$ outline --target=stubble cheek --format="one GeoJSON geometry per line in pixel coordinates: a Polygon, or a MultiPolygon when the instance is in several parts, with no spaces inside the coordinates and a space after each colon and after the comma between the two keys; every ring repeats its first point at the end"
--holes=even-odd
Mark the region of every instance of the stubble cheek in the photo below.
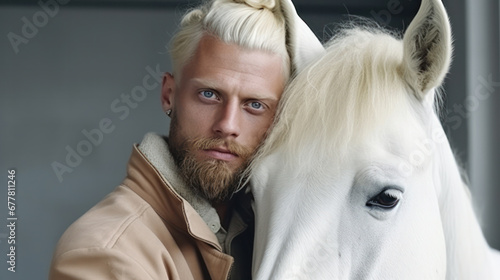
{"type": "Polygon", "coordinates": [[[178,128],[181,132],[184,137],[189,139],[193,139],[201,137],[207,137],[211,136],[211,126],[210,121],[213,120],[213,116],[198,106],[194,106],[191,108],[187,108],[183,113],[179,114],[178,124],[178,128]]]}
{"type": "Polygon", "coordinates": [[[270,132],[271,126],[274,119],[275,118],[271,117],[267,119],[266,120],[263,124],[261,129],[255,134],[256,136],[256,141],[255,139],[256,145],[255,143],[256,148],[264,141],[266,137],[270,132]]]}
{"type": "Polygon", "coordinates": [[[254,155],[258,149],[265,139],[266,134],[266,130],[260,130],[262,131],[254,132],[248,144],[244,146],[249,150],[250,154],[250,157],[254,155]]]}

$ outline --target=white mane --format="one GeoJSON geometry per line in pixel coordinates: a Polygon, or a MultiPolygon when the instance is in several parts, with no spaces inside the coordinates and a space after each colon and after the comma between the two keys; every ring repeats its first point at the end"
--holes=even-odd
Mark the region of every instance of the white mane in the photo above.
{"type": "Polygon", "coordinates": [[[295,164],[294,168],[306,169],[318,160],[318,155],[341,160],[353,142],[368,137],[377,137],[376,127],[384,123],[401,120],[418,121],[414,114],[416,97],[406,94],[410,90],[403,80],[401,66],[403,62],[403,45],[402,41],[383,29],[361,26],[342,30],[328,43],[326,55],[314,62],[292,81],[283,94],[275,123],[255,162],[257,165],[260,158],[271,153],[278,147],[293,152],[288,154],[288,163],[295,164]]]}

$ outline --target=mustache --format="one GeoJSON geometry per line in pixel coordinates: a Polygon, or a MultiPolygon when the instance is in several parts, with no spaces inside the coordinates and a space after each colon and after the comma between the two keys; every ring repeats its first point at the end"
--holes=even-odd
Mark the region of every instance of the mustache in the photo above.
{"type": "Polygon", "coordinates": [[[189,144],[194,148],[203,150],[212,149],[219,147],[223,147],[227,149],[231,153],[245,159],[250,157],[254,152],[250,149],[241,145],[230,140],[226,140],[218,138],[197,138],[195,139],[189,140],[189,144]]]}

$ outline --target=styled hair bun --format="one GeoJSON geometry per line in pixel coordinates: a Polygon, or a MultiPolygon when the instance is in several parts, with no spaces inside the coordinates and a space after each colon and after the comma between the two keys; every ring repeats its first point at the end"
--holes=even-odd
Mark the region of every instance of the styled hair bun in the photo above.
{"type": "Polygon", "coordinates": [[[194,23],[200,22],[203,18],[204,16],[204,12],[200,9],[194,9],[192,10],[191,10],[185,14],[181,21],[181,26],[186,26],[190,25],[194,23]]]}
{"type": "Polygon", "coordinates": [[[276,0],[233,0],[234,2],[239,3],[245,4],[256,9],[267,9],[271,10],[275,9],[277,3],[276,0]]]}

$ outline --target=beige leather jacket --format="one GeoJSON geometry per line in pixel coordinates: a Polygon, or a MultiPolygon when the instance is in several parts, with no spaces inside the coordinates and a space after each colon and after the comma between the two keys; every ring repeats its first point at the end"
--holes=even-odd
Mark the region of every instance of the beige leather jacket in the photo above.
{"type": "Polygon", "coordinates": [[[105,279],[177,279],[181,280],[198,279],[228,279],[233,262],[233,257],[223,253],[216,236],[189,203],[177,194],[135,145],[128,166],[128,175],[121,185],[69,227],[61,238],[55,251],[50,270],[49,279],[90,279],[94,280],[105,279]]]}

